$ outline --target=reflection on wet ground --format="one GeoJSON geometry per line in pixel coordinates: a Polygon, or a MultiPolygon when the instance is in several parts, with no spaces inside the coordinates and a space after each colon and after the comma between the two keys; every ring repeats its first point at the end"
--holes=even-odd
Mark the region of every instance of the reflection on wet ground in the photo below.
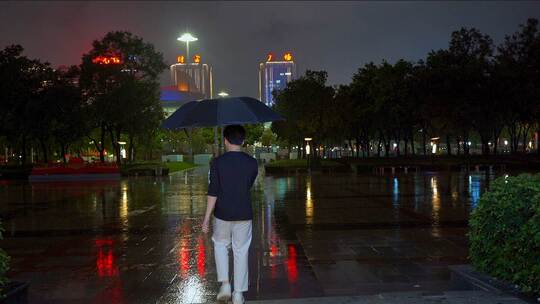
{"type": "MultiPolygon", "coordinates": [[[[253,191],[255,216],[250,261],[250,290],[246,295],[246,299],[268,299],[350,294],[370,294],[385,291],[436,291],[468,288],[450,279],[449,265],[467,263],[467,218],[492,176],[446,172],[392,176],[319,174],[277,177],[259,176],[253,191]]],[[[11,278],[31,282],[29,303],[213,303],[217,289],[212,240],[199,231],[206,204],[207,167],[160,178],[133,178],[115,182],[53,183],[30,184],[12,183],[0,185],[0,212],[4,220],[5,238],[1,245],[12,257],[11,278]]]]}

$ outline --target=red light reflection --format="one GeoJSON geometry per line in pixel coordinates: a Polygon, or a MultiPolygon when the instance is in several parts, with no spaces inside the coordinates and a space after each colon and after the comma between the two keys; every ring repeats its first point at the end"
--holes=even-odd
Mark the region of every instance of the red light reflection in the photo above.
{"type": "Polygon", "coordinates": [[[205,275],[205,261],[206,263],[205,248],[204,240],[201,235],[198,240],[198,247],[197,266],[198,272],[200,277],[203,278],[205,275]]]}
{"type": "Polygon", "coordinates": [[[181,278],[185,278],[188,274],[189,268],[190,252],[188,246],[189,244],[188,239],[183,238],[180,242],[179,256],[180,272],[180,276],[181,278]]]}
{"type": "Polygon", "coordinates": [[[98,249],[97,254],[96,265],[97,273],[99,277],[116,277],[119,273],[118,266],[115,265],[114,258],[113,250],[112,245],[113,247],[113,241],[108,239],[95,239],[95,245],[98,249]]]}
{"type": "Polygon", "coordinates": [[[297,260],[296,248],[295,248],[294,244],[288,244],[288,249],[287,268],[288,278],[289,282],[296,282],[298,277],[297,260]]]}

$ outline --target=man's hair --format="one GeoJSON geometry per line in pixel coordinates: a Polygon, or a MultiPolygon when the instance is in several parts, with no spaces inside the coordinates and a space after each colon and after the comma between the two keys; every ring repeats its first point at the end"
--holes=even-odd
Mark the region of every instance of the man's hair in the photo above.
{"type": "Polygon", "coordinates": [[[245,136],[246,132],[243,126],[239,125],[228,125],[230,126],[226,126],[223,133],[225,138],[229,141],[229,143],[236,145],[242,145],[245,139],[245,136]]]}

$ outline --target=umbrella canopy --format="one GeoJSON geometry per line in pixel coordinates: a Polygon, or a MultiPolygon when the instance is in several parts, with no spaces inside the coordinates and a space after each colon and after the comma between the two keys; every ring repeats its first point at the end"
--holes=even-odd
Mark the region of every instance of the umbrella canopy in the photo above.
{"type": "Polygon", "coordinates": [[[254,124],[282,120],[285,119],[258,100],[250,97],[230,97],[228,98],[208,99],[206,100],[189,102],[182,106],[163,122],[162,127],[166,129],[176,129],[200,127],[208,127],[241,124],[254,124]]]}

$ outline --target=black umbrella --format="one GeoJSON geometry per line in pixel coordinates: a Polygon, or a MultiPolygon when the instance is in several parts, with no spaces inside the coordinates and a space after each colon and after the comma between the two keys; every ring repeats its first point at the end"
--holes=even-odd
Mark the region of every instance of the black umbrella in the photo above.
{"type": "Polygon", "coordinates": [[[166,129],[176,129],[205,127],[220,126],[240,124],[254,124],[282,120],[285,119],[258,100],[250,97],[230,97],[228,98],[209,99],[189,102],[182,106],[163,122],[162,127],[166,129]]]}

